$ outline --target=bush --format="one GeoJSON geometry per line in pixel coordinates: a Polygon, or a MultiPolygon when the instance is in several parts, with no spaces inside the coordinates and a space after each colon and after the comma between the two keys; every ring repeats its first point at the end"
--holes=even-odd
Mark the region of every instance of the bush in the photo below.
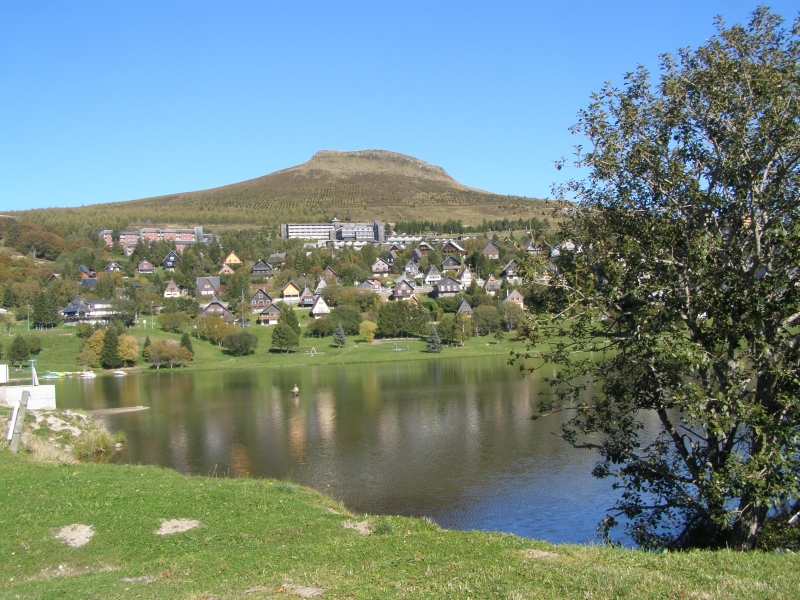
{"type": "Polygon", "coordinates": [[[42,348],[42,344],[41,339],[38,335],[34,334],[29,334],[25,336],[25,340],[28,350],[31,355],[37,355],[41,352],[42,348]]]}
{"type": "Polygon", "coordinates": [[[95,329],[90,324],[86,323],[79,323],[75,325],[76,336],[81,339],[87,339],[91,336],[95,329]]]}
{"type": "Polygon", "coordinates": [[[331,311],[330,318],[333,323],[341,324],[344,330],[347,335],[357,335],[359,332],[359,327],[362,320],[360,310],[354,306],[346,305],[339,305],[331,311]]]}
{"type": "Polygon", "coordinates": [[[242,356],[254,353],[258,343],[258,339],[256,335],[247,331],[241,329],[228,333],[223,340],[223,345],[228,351],[228,353],[234,356],[242,356]]]}

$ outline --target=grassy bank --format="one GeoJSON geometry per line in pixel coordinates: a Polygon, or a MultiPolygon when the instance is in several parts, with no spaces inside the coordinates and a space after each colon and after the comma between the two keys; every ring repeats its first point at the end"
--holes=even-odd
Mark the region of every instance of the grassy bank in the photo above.
{"type": "Polygon", "coordinates": [[[159,468],[89,464],[43,465],[1,449],[0,464],[3,474],[0,549],[5,560],[0,564],[1,597],[15,598],[264,598],[311,597],[315,592],[325,598],[732,598],[794,598],[800,586],[800,560],[796,554],[711,552],[657,554],[600,547],[549,544],[500,533],[446,531],[425,520],[397,517],[354,516],[332,499],[287,482],[190,477],[159,468]],[[69,525],[87,525],[94,534],[83,546],[75,547],[56,537],[69,525]],[[157,534],[167,520],[196,520],[197,526],[181,533],[157,534]]]}
{"type": "MultiPolygon", "coordinates": [[[[253,325],[247,329],[258,337],[258,346],[254,355],[239,357],[230,356],[224,349],[208,342],[192,337],[195,354],[194,361],[179,369],[205,370],[315,364],[348,364],[405,360],[426,360],[441,358],[508,355],[513,348],[520,349],[520,344],[507,339],[499,343],[491,336],[470,339],[461,347],[445,347],[441,353],[433,354],[425,352],[426,342],[411,339],[383,340],[368,345],[360,336],[350,336],[346,345],[340,349],[332,345],[332,337],[322,338],[310,338],[301,333],[299,347],[288,354],[270,351],[273,327],[253,325]],[[403,350],[395,350],[395,344],[403,350]],[[317,354],[312,355],[312,347],[317,354]]],[[[74,328],[63,325],[50,330],[32,331],[42,340],[42,351],[36,358],[37,372],[41,374],[46,371],[76,371],[80,369],[76,361],[82,342],[75,334],[74,328]]],[[[162,338],[180,341],[180,335],[163,332],[159,329],[145,329],[140,326],[131,328],[125,332],[137,338],[141,352],[147,335],[153,340],[162,338]]],[[[17,324],[10,332],[0,334],[0,342],[7,349],[16,333],[27,334],[26,323],[17,324]]],[[[127,370],[140,371],[153,369],[140,357],[136,366],[127,370]]],[[[302,328],[310,322],[307,310],[297,310],[302,328]]],[[[103,371],[96,368],[98,375],[103,371]]]]}

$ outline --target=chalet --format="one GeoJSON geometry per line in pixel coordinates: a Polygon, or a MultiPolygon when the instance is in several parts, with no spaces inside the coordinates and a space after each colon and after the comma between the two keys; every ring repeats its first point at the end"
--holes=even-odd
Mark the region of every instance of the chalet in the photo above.
{"type": "Polygon", "coordinates": [[[452,240],[448,240],[442,247],[441,253],[447,255],[457,255],[463,258],[466,256],[466,251],[462,247],[452,240]]]}
{"type": "Polygon", "coordinates": [[[198,277],[196,280],[196,296],[217,296],[220,292],[221,287],[220,284],[220,279],[217,275],[213,277],[198,277]]]}
{"type": "Polygon", "coordinates": [[[322,296],[316,296],[316,297],[309,313],[316,319],[318,319],[323,316],[330,314],[330,309],[322,296]]]}
{"type": "Polygon", "coordinates": [[[433,247],[428,243],[423,241],[414,249],[422,256],[426,255],[432,251],[433,251],[433,247]]]}
{"type": "Polygon", "coordinates": [[[104,271],[107,272],[120,272],[124,270],[122,266],[118,263],[114,261],[113,261],[104,267],[104,271]]]}
{"type": "Polygon", "coordinates": [[[80,278],[84,279],[85,278],[92,278],[96,277],[96,271],[85,266],[85,265],[81,264],[78,268],[80,278]]]}
{"type": "Polygon", "coordinates": [[[179,287],[174,280],[171,279],[168,283],[163,294],[164,298],[176,298],[180,297],[184,295],[179,287]]]}
{"type": "Polygon", "coordinates": [[[257,318],[257,323],[261,325],[272,325],[277,323],[280,316],[280,309],[273,303],[271,303],[260,312],[257,318]]]}
{"type": "Polygon", "coordinates": [[[483,289],[490,295],[494,296],[500,289],[502,285],[494,276],[495,275],[490,274],[485,281],[483,285],[483,289]]]}
{"type": "Polygon", "coordinates": [[[291,303],[298,303],[300,299],[301,290],[298,285],[291,281],[282,287],[281,294],[281,298],[284,302],[291,303]]]}
{"type": "Polygon", "coordinates": [[[241,265],[242,261],[236,256],[234,252],[232,252],[223,260],[224,264],[232,267],[241,265]]]}
{"type": "Polygon", "coordinates": [[[443,297],[452,297],[458,295],[461,291],[460,284],[454,279],[448,276],[443,278],[435,284],[433,291],[433,295],[438,298],[443,297]]]}
{"type": "Polygon", "coordinates": [[[272,298],[262,289],[258,289],[258,291],[251,297],[249,301],[250,305],[253,309],[262,309],[266,307],[273,302],[272,298]]]}
{"type": "Polygon", "coordinates": [[[520,280],[518,273],[518,263],[516,259],[512,259],[506,265],[501,272],[501,276],[505,278],[508,282],[516,282],[520,280]]]}
{"type": "Polygon", "coordinates": [[[386,254],[384,258],[385,262],[391,266],[394,262],[398,255],[397,252],[393,251],[394,250],[389,250],[386,254]]]}
{"type": "Polygon", "coordinates": [[[524,302],[524,298],[521,293],[514,289],[509,293],[504,302],[510,302],[518,305],[521,309],[525,310],[524,302]]]}
{"type": "Polygon", "coordinates": [[[316,296],[317,295],[321,294],[323,290],[327,287],[327,283],[325,279],[323,278],[322,277],[317,285],[314,292],[316,296]]]}
{"type": "Polygon", "coordinates": [[[531,239],[528,239],[525,243],[523,247],[526,252],[531,255],[538,255],[543,252],[542,247],[531,239]]]}
{"type": "Polygon", "coordinates": [[[260,260],[255,263],[251,269],[251,275],[258,277],[263,277],[268,278],[274,276],[274,270],[271,264],[263,260],[260,260]]]}
{"type": "Polygon", "coordinates": [[[299,304],[304,307],[309,307],[313,306],[315,297],[314,293],[306,286],[300,296],[299,304]]]}
{"type": "Polygon", "coordinates": [[[393,252],[396,254],[400,252],[403,248],[403,246],[401,246],[395,243],[394,243],[389,247],[389,252],[393,252]]]}
{"type": "Polygon", "coordinates": [[[406,275],[412,279],[418,277],[422,274],[416,262],[412,260],[409,260],[404,267],[404,271],[406,275]]]}
{"type": "Polygon", "coordinates": [[[457,272],[461,267],[461,263],[455,256],[451,255],[445,258],[441,265],[442,272],[451,271],[457,272]]]}
{"type": "Polygon", "coordinates": [[[178,255],[174,250],[170,250],[162,261],[161,263],[166,271],[174,271],[179,259],[178,255]]]}
{"type": "Polygon", "coordinates": [[[85,278],[81,280],[80,286],[86,288],[93,288],[97,285],[98,279],[95,277],[91,277],[89,278],[85,278]]]}
{"type": "Polygon", "coordinates": [[[381,291],[383,286],[381,282],[377,277],[371,276],[366,279],[359,287],[360,290],[379,292],[381,291]]]}
{"type": "Polygon", "coordinates": [[[394,288],[389,299],[394,301],[401,300],[408,300],[414,296],[414,286],[406,280],[401,280],[394,288]]]}
{"type": "Polygon", "coordinates": [[[378,275],[384,275],[388,274],[390,270],[390,266],[388,262],[381,258],[378,258],[371,266],[372,273],[378,275]]]}
{"type": "Polygon", "coordinates": [[[218,275],[232,275],[236,272],[233,269],[229,264],[223,264],[222,268],[218,271],[218,275]]]}
{"type": "Polygon", "coordinates": [[[411,253],[410,257],[410,261],[413,261],[414,263],[418,263],[422,260],[423,255],[419,250],[415,248],[411,253]]]}
{"type": "Polygon", "coordinates": [[[322,278],[329,283],[337,283],[339,280],[338,274],[329,266],[325,268],[322,274],[322,278]]]}
{"type": "Polygon", "coordinates": [[[458,315],[463,313],[472,318],[473,310],[470,306],[468,302],[464,299],[459,306],[455,314],[458,315]]]}
{"type": "Polygon", "coordinates": [[[433,265],[431,265],[428,271],[425,275],[424,279],[424,283],[428,285],[433,285],[440,281],[442,278],[441,274],[437,268],[433,265]]]}
{"type": "Polygon", "coordinates": [[[273,270],[278,270],[284,266],[286,259],[287,254],[284,252],[276,253],[270,254],[267,259],[267,263],[273,267],[273,270]]]}
{"type": "Polygon", "coordinates": [[[137,266],[137,272],[141,274],[145,273],[146,274],[150,274],[154,273],[154,265],[150,261],[146,259],[142,259],[137,266]]]}
{"type": "Polygon", "coordinates": [[[462,269],[459,272],[456,278],[460,283],[463,289],[467,288],[471,285],[473,280],[473,276],[470,269],[468,265],[464,265],[462,269]]]}
{"type": "Polygon", "coordinates": [[[572,241],[566,241],[561,244],[556,246],[551,249],[550,256],[553,257],[558,257],[563,252],[567,252],[571,253],[576,251],[580,252],[580,248],[577,247],[572,241]]]}
{"type": "Polygon", "coordinates": [[[500,256],[500,249],[498,245],[492,241],[488,241],[481,251],[483,255],[493,260],[499,260],[500,256]]]}
{"type": "Polygon", "coordinates": [[[87,300],[78,295],[67,307],[58,312],[63,319],[65,325],[74,325],[78,323],[106,323],[119,313],[114,306],[114,301],[109,299],[93,300],[87,300]]]}
{"type": "Polygon", "coordinates": [[[200,305],[200,310],[199,317],[204,318],[210,316],[218,316],[224,318],[226,321],[231,322],[235,320],[234,316],[228,309],[228,303],[219,300],[214,295],[209,303],[200,305]]]}

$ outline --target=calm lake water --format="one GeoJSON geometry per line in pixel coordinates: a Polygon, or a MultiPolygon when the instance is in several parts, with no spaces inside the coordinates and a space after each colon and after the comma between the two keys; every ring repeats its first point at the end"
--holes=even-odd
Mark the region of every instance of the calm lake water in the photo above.
{"type": "Polygon", "coordinates": [[[118,378],[72,379],[56,382],[59,407],[89,409],[148,406],[146,411],[101,417],[111,431],[124,430],[127,436],[126,450],[116,455],[121,462],[160,465],[188,474],[285,478],[333,495],[353,511],[430,517],[445,528],[502,531],[555,542],[595,542],[595,526],[615,498],[610,481],[598,481],[590,476],[596,457],[592,452],[573,449],[553,434],[560,424],[556,417],[530,421],[537,395],[547,387],[535,376],[523,377],[502,358],[480,358],[333,366],[296,367],[204,372],[160,372],[118,378]],[[301,393],[293,399],[289,390],[297,383],[301,393]]]}

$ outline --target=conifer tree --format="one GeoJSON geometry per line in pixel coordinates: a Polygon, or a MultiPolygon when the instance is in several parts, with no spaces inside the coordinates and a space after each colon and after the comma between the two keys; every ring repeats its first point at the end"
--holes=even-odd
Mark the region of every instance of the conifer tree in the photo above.
{"type": "Polygon", "coordinates": [[[7,358],[10,363],[14,364],[18,364],[21,366],[22,361],[27,360],[30,356],[30,352],[26,342],[22,335],[18,334],[14,339],[8,351],[7,358]]]}
{"type": "Polygon", "coordinates": [[[333,340],[337,347],[341,347],[345,345],[347,340],[345,332],[343,327],[341,323],[338,323],[334,333],[333,340]]]}
{"type": "Polygon", "coordinates": [[[180,347],[184,348],[188,351],[191,356],[194,356],[193,346],[188,332],[184,331],[182,335],[180,343],[180,347]]]}
{"type": "Polygon", "coordinates": [[[435,327],[432,326],[429,333],[427,340],[426,351],[429,352],[436,353],[441,352],[443,348],[441,340],[435,327]]]}
{"type": "Polygon", "coordinates": [[[151,341],[149,335],[147,335],[143,347],[142,353],[142,357],[146,360],[149,360],[150,352],[151,341]]]}
{"type": "Polygon", "coordinates": [[[292,306],[286,304],[281,307],[281,313],[279,317],[278,323],[288,325],[298,336],[300,332],[300,327],[294,310],[292,306]]]}
{"type": "Polygon", "coordinates": [[[101,363],[104,368],[117,368],[121,366],[123,362],[119,357],[118,353],[119,335],[117,328],[111,325],[106,332],[103,343],[103,348],[101,354],[101,363]]]}

